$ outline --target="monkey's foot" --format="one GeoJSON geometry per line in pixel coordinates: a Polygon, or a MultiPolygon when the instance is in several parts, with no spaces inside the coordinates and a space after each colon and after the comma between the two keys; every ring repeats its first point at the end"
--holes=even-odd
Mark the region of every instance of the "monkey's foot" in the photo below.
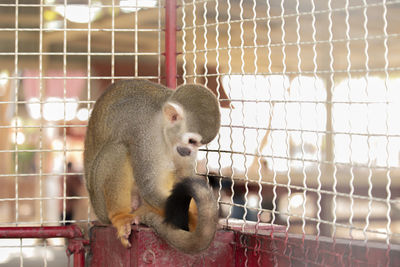
{"type": "Polygon", "coordinates": [[[116,228],[117,232],[117,236],[120,240],[123,246],[127,248],[131,247],[131,245],[129,241],[129,237],[131,233],[131,225],[137,220],[135,215],[127,213],[123,213],[125,214],[120,214],[113,217],[111,221],[112,221],[113,226],[116,228]]]}

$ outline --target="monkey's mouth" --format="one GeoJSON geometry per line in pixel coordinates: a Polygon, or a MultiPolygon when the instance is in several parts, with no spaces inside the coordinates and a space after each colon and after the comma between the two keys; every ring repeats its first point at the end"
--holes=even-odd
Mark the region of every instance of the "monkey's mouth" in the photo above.
{"type": "Polygon", "coordinates": [[[178,146],[177,149],[178,154],[183,157],[190,156],[191,154],[191,150],[190,148],[178,146]]]}

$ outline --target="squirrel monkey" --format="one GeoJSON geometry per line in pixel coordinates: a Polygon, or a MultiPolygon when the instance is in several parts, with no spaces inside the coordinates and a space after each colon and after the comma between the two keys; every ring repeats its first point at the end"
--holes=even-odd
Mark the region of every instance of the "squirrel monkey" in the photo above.
{"type": "Polygon", "coordinates": [[[197,85],[183,85],[175,90],[144,80],[126,80],[112,84],[98,100],[94,106],[88,125],[85,142],[84,159],[86,183],[92,205],[99,220],[103,223],[111,223],[117,230],[117,236],[125,247],[131,246],[128,240],[131,230],[131,223],[140,221],[150,226],[165,240],[175,248],[188,253],[195,253],[206,249],[214,237],[217,220],[217,205],[212,192],[205,180],[195,176],[195,163],[198,147],[211,141],[218,133],[220,126],[220,113],[218,100],[207,88],[197,85]],[[133,205],[133,198],[139,194],[141,206],[133,205]]]}

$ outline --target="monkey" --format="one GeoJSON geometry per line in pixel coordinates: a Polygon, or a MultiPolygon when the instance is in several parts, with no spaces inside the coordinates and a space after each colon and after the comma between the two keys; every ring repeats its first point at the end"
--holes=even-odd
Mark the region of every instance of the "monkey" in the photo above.
{"type": "Polygon", "coordinates": [[[124,80],[111,84],[95,103],[89,120],[85,139],[84,162],[86,185],[94,211],[101,223],[113,225],[117,231],[117,236],[125,247],[130,247],[129,237],[132,223],[137,222],[146,224],[154,229],[157,234],[173,247],[187,253],[197,253],[207,248],[215,235],[217,220],[217,205],[212,192],[206,181],[195,175],[196,154],[199,147],[212,141],[220,130],[220,113],[218,100],[211,91],[202,86],[190,84],[180,86],[176,90],[145,80],[135,79],[133,80],[124,80]],[[138,193],[142,204],[132,210],[132,201],[138,193]]]}

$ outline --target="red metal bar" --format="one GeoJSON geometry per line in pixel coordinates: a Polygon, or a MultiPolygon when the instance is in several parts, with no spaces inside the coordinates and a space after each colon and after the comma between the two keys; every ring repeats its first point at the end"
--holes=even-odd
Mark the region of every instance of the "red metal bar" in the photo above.
{"type": "Polygon", "coordinates": [[[83,235],[81,231],[78,226],[74,225],[67,226],[60,226],[38,227],[0,227],[0,238],[63,238],[68,238],[68,244],[67,255],[69,256],[73,254],[74,267],[81,267],[85,266],[85,250],[84,246],[88,244],[88,240],[83,240],[83,235]]]}
{"type": "Polygon", "coordinates": [[[0,227],[0,238],[56,238],[56,237],[72,239],[73,238],[82,238],[83,235],[79,228],[75,225],[71,225],[67,226],[33,227],[0,227]]]}
{"type": "Polygon", "coordinates": [[[165,31],[165,61],[166,83],[167,87],[174,89],[176,88],[177,69],[176,64],[176,23],[177,7],[176,0],[166,0],[165,3],[165,22],[166,26],[165,31]]]}

